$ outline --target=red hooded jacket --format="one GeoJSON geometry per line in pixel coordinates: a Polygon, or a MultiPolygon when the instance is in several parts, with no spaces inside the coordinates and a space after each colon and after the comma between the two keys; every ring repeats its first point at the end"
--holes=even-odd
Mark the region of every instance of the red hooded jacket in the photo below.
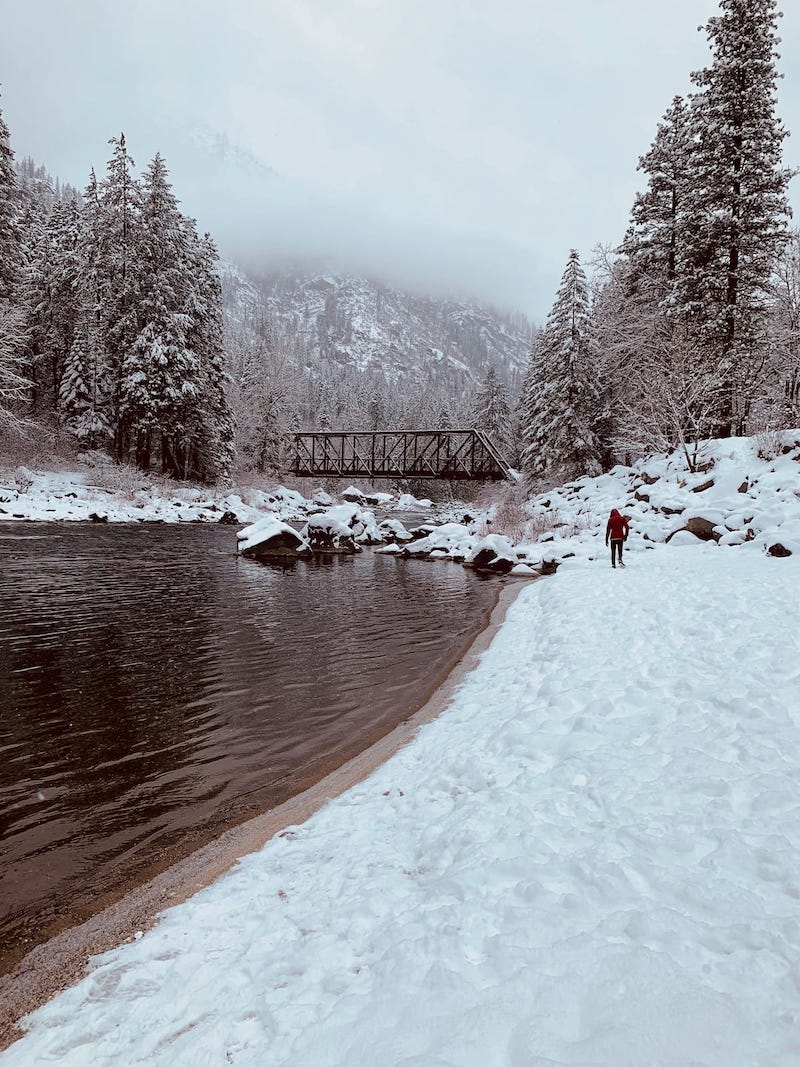
{"type": "Polygon", "coordinates": [[[629,522],[628,518],[620,514],[617,509],[612,509],[607,525],[606,532],[606,542],[610,539],[627,539],[629,528],[629,522]]]}

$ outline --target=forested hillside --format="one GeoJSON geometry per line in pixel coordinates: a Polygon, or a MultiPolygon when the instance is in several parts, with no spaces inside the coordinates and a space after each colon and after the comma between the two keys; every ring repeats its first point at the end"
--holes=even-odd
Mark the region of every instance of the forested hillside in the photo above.
{"type": "Polygon", "coordinates": [[[285,272],[251,280],[232,264],[223,263],[222,273],[231,402],[236,415],[240,459],[261,471],[278,464],[283,433],[293,429],[359,429],[475,425],[492,432],[509,451],[513,451],[511,405],[530,354],[533,328],[523,315],[511,316],[465,301],[433,299],[410,294],[372,280],[339,274],[285,272]]]}
{"type": "Polygon", "coordinates": [[[148,470],[152,465],[177,477],[213,480],[229,476],[233,458],[233,427],[225,392],[221,295],[216,249],[209,235],[199,236],[194,221],[181,214],[163,158],[158,153],[138,177],[123,135],[111,139],[112,152],[105,174],[98,179],[93,169],[83,195],[51,178],[44,168],[26,159],[15,169],[7,128],[0,117],[0,426],[8,435],[38,427],[51,434],[63,434],[85,449],[103,448],[148,470]]]}

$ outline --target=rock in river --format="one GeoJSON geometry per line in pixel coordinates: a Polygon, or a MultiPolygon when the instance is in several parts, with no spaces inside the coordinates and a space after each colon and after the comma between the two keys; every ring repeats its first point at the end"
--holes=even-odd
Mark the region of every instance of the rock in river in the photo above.
{"type": "Polygon", "coordinates": [[[238,532],[238,550],[241,555],[252,558],[288,557],[307,556],[311,555],[311,547],[292,527],[269,515],[238,532]]]}

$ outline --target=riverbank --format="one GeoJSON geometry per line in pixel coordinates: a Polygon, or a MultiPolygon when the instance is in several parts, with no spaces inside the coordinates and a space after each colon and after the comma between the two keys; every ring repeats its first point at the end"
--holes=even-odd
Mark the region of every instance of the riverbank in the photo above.
{"type": "Polygon", "coordinates": [[[331,770],[323,764],[316,768],[320,778],[309,788],[279,806],[228,831],[143,885],[131,889],[124,897],[80,925],[62,933],[29,953],[10,973],[0,978],[0,1049],[22,1036],[16,1022],[82,977],[89,958],[135,938],[155,923],[163,909],[180,903],[224,874],[240,858],[263,847],[268,840],[291,825],[302,823],[327,802],[364,779],[414,737],[421,726],[433,720],[446,707],[458,685],[475,666],[496,633],[521,586],[517,583],[498,587],[498,600],[477,634],[438,677],[432,679],[428,693],[422,696],[422,705],[377,742],[341,766],[331,770]]]}
{"type": "MultiPolygon", "coordinates": [[[[303,486],[303,491],[263,479],[257,483],[226,489],[206,487],[150,476],[130,466],[119,466],[107,461],[93,466],[84,464],[62,470],[0,466],[0,520],[45,522],[64,521],[167,523],[216,523],[226,516],[225,521],[242,524],[256,521],[268,512],[285,521],[304,521],[309,514],[333,503],[332,496],[311,482],[303,486]]],[[[432,502],[405,494],[377,493],[372,499],[383,507],[400,512],[427,510],[432,502]]]]}
{"type": "Polygon", "coordinates": [[[64,1067],[217,1063],[303,1067],[365,1067],[374,1063],[459,1067],[520,1063],[694,1063],[708,1067],[793,1063],[798,1056],[795,975],[800,965],[796,909],[800,882],[798,653],[800,560],[699,544],[632,552],[623,571],[611,571],[607,561],[567,560],[555,581],[525,585],[477,667],[466,676],[448,709],[368,778],[247,857],[214,884],[168,912],[145,936],[96,960],[91,974],[26,1021],[30,1032],[2,1056],[3,1067],[57,1061],[64,1067]]]}

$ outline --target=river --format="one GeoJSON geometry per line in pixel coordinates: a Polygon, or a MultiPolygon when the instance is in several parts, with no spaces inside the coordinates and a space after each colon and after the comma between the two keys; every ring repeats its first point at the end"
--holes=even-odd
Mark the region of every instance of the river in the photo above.
{"type": "Polygon", "coordinates": [[[28,949],[92,914],[229,827],[283,802],[385,734],[420,706],[483,624],[496,599],[497,584],[456,565],[397,559],[366,551],[358,555],[271,565],[236,558],[235,528],[214,526],[43,524],[3,523],[0,527],[0,973],[6,972],[28,949]]]}

